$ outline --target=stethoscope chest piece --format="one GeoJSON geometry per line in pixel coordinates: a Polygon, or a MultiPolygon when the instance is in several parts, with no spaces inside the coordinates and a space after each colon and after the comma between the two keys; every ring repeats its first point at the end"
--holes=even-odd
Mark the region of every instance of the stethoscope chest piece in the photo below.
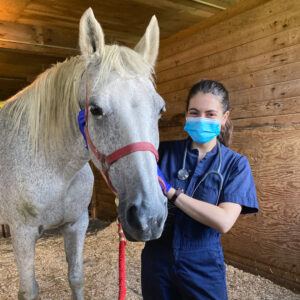
{"type": "Polygon", "coordinates": [[[186,180],[189,176],[189,172],[185,169],[183,168],[179,170],[177,174],[178,179],[181,180],[186,180]]]}

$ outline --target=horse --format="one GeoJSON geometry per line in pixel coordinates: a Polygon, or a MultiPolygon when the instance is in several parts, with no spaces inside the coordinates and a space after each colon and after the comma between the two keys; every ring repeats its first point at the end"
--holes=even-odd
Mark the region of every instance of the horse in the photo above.
{"type": "Polygon", "coordinates": [[[37,299],[39,292],[38,284],[35,278],[34,261],[36,241],[47,228],[59,228],[63,235],[68,266],[68,277],[73,299],[84,299],[83,276],[83,252],[84,240],[89,220],[88,209],[92,194],[94,179],[89,163],[91,159],[99,170],[106,174],[106,178],[119,197],[118,216],[128,240],[145,241],[160,237],[167,214],[167,202],[159,184],[157,174],[157,150],[159,142],[158,120],[166,105],[155,89],[154,78],[154,68],[158,53],[159,43],[159,31],[157,19],[153,16],[143,36],[134,49],[115,44],[106,45],[102,29],[90,8],[81,16],[79,28],[79,46],[81,53],[51,67],[41,74],[27,87],[8,99],[7,103],[0,111],[1,138],[0,143],[0,224],[9,224],[14,252],[19,274],[19,286],[18,299],[37,299]],[[138,147],[117,158],[109,166],[102,159],[130,145],[138,145],[138,147]],[[85,132],[87,136],[83,135],[78,124],[78,112],[85,110],[85,132]],[[148,146],[143,148],[141,144],[148,146]]]}

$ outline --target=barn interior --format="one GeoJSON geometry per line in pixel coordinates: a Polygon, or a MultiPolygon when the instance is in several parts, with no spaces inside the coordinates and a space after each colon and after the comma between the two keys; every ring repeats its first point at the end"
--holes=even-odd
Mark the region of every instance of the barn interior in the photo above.
{"type": "MultiPolygon", "coordinates": [[[[300,4],[298,0],[126,0],[97,1],[64,0],[0,0],[0,106],[11,96],[35,80],[36,76],[57,62],[79,54],[78,39],[78,25],[81,15],[88,7],[92,7],[95,15],[103,28],[107,43],[116,43],[132,47],[139,41],[152,15],[157,15],[161,33],[160,52],[156,67],[156,80],[157,90],[167,103],[167,110],[160,121],[160,140],[184,138],[185,104],[189,88],[200,79],[213,79],[221,81],[229,91],[234,132],[232,149],[247,156],[251,165],[256,184],[260,210],[257,215],[241,216],[232,230],[223,237],[226,262],[243,270],[266,277],[293,290],[300,291],[300,241],[299,236],[300,218],[300,4]]],[[[94,167],[96,181],[90,210],[92,219],[114,220],[116,216],[114,197],[94,167]]]]}

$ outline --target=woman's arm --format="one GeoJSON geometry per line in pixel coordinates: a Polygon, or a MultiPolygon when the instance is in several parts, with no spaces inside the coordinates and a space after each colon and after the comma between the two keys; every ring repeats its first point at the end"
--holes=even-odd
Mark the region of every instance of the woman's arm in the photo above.
{"type": "MultiPolygon", "coordinates": [[[[217,230],[221,233],[225,233],[229,231],[232,227],[236,221],[241,212],[242,207],[238,204],[230,202],[221,203],[217,206],[200,200],[197,200],[182,193],[177,198],[175,204],[176,206],[192,218],[197,221],[203,224],[213,228],[217,230]]],[[[175,188],[170,188],[167,194],[168,200],[173,196],[175,192],[175,188]]]]}

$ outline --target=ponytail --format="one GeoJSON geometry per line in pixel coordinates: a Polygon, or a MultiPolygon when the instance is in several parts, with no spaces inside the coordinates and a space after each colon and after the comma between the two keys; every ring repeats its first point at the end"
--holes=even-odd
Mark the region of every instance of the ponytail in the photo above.
{"type": "Polygon", "coordinates": [[[230,146],[231,142],[232,142],[233,128],[233,124],[229,117],[228,118],[224,126],[223,127],[222,125],[221,132],[218,137],[218,139],[223,145],[227,147],[230,146]]]}

